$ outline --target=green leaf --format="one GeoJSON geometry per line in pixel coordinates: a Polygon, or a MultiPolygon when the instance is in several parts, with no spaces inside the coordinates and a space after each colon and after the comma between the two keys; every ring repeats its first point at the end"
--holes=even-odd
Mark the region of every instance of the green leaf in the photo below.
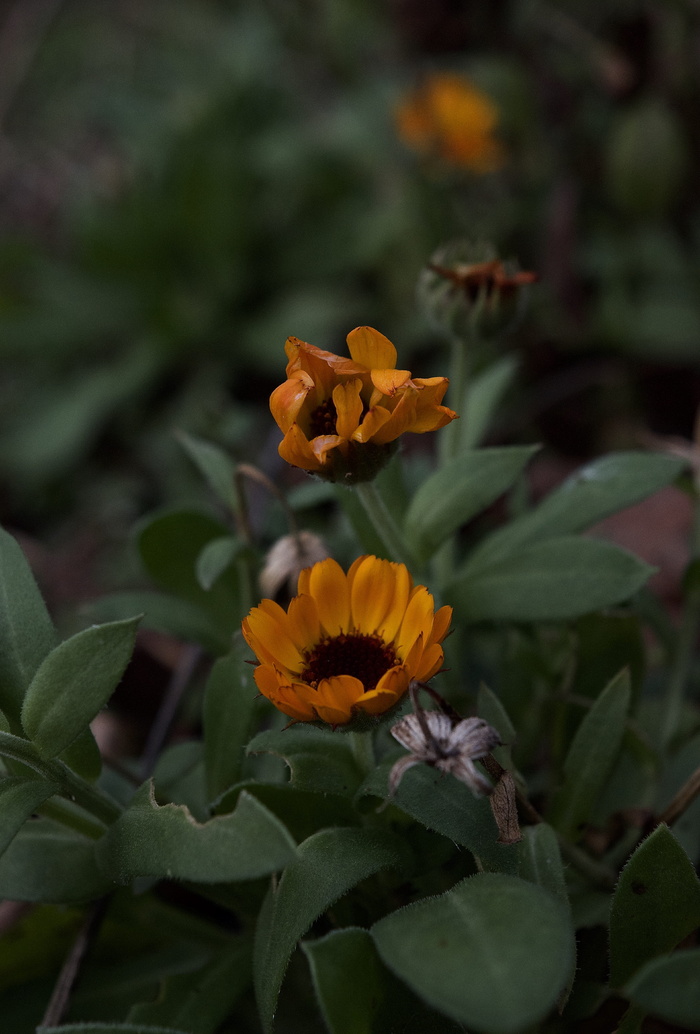
{"type": "Polygon", "coordinates": [[[700,1030],[700,948],[691,948],[653,959],[643,966],[626,985],[625,992],[631,1001],[648,1012],[670,1024],[691,1030],[700,1030]]]}
{"type": "Polygon", "coordinates": [[[36,1029],[38,1034],[193,1034],[189,1031],[175,1028],[140,1024],[105,1022],[87,1022],[83,1023],[70,1024],[53,1027],[40,1026],[36,1029]]]}
{"type": "Polygon", "coordinates": [[[621,452],[607,455],[578,470],[532,510],[490,535],[473,553],[469,563],[482,565],[519,552],[524,545],[554,536],[567,535],[585,530],[606,517],[638,502],[674,481],[687,465],[684,460],[659,453],[621,452]]]}
{"type": "Polygon", "coordinates": [[[323,1017],[330,1034],[354,1034],[372,1031],[383,992],[382,969],[371,936],[365,929],[347,928],[334,931],[319,940],[303,942],[301,947],[308,960],[315,991],[323,1017]]]}
{"type": "Polygon", "coordinates": [[[204,548],[213,540],[227,536],[229,532],[225,525],[205,514],[194,510],[167,510],[149,518],[141,525],[138,535],[138,548],[146,570],[159,588],[200,607],[209,613],[218,630],[232,634],[240,607],[235,573],[231,567],[206,591],[197,579],[197,561],[204,548]]]}
{"type": "Polygon", "coordinates": [[[25,731],[44,759],[56,757],[73,743],[107,702],[119,682],[132,655],[139,618],[132,618],[124,621],[90,627],[58,645],[44,660],[38,669],[27,691],[22,709],[22,721],[25,731]]]}
{"type": "Polygon", "coordinates": [[[199,584],[205,591],[209,591],[230,565],[233,559],[243,546],[242,542],[229,535],[213,539],[206,544],[199,555],[196,562],[196,574],[199,584]]]}
{"type": "Polygon", "coordinates": [[[102,768],[102,761],[100,751],[91,729],[87,727],[83,731],[60,756],[59,760],[87,781],[93,782],[98,779],[102,768]]]}
{"type": "Polygon", "coordinates": [[[610,983],[613,988],[622,987],[648,961],[671,950],[700,924],[700,883],[691,862],[667,826],[661,824],[641,843],[623,869],[611,906],[610,921],[610,983]]]}
{"type": "Polygon", "coordinates": [[[361,817],[355,809],[351,799],[335,794],[301,790],[289,783],[274,784],[247,780],[230,788],[215,803],[213,809],[215,814],[221,814],[232,810],[241,792],[245,790],[250,793],[279,818],[297,842],[303,841],[321,829],[332,826],[352,826],[361,824],[361,817]]]}
{"type": "Polygon", "coordinates": [[[318,940],[301,942],[301,947],[309,963],[317,1001],[330,1034],[384,1034],[390,1030],[406,1034],[458,1034],[463,1031],[462,1025],[455,1025],[431,1009],[415,995],[382,964],[370,933],[357,926],[332,931],[318,940]]]}
{"type": "Polygon", "coordinates": [[[143,613],[142,626],[161,631],[188,642],[198,643],[215,655],[227,653],[231,645],[231,628],[222,628],[222,623],[203,608],[180,598],[157,592],[136,590],[109,594],[91,603],[87,609],[90,616],[104,621],[124,619],[128,614],[143,613]]]}
{"type": "Polygon", "coordinates": [[[33,779],[28,780],[12,777],[0,777],[0,813],[2,817],[2,824],[0,830],[0,856],[6,850],[20,829],[42,803],[57,792],[59,786],[47,780],[33,779]]]}
{"type": "Polygon", "coordinates": [[[100,866],[109,877],[119,883],[127,883],[139,876],[164,877],[210,883],[252,879],[281,869],[296,857],[296,846],[282,823],[250,794],[242,793],[233,814],[216,817],[203,824],[196,822],[186,807],[170,804],[160,807],[155,801],[149,784],[144,784],[135,795],[131,805],[109,830],[98,846],[97,855],[100,866]]]}
{"type": "Polygon", "coordinates": [[[467,449],[477,447],[488,430],[503,396],[508,390],[514,381],[518,371],[518,362],[511,354],[501,358],[474,377],[468,387],[460,413],[459,430],[459,438],[460,448],[467,449]]]}
{"type": "Polygon", "coordinates": [[[266,752],[281,756],[289,766],[291,784],[297,789],[352,797],[359,787],[362,780],[362,774],[353,753],[351,739],[347,735],[309,726],[300,725],[279,731],[264,731],[255,736],[246,749],[249,754],[266,752]]]}
{"type": "Polygon", "coordinates": [[[392,802],[423,825],[468,848],[486,869],[513,873],[517,872],[518,856],[514,845],[498,844],[498,830],[487,798],[476,798],[466,785],[449,775],[443,774],[425,765],[415,766],[405,773],[394,798],[388,798],[387,781],[390,763],[383,763],[372,772],[361,789],[361,794],[373,794],[392,802]]]}
{"type": "Polygon", "coordinates": [[[101,896],[109,887],[95,860],[95,842],[79,835],[50,820],[42,818],[27,823],[15,837],[0,859],[0,898],[20,901],[68,904],[86,901],[101,896]]]}
{"type": "Polygon", "coordinates": [[[373,926],[371,932],[383,961],[402,981],[435,1008],[474,1031],[504,1034],[528,1029],[548,1015],[565,985],[574,961],[574,940],[571,925],[559,902],[543,889],[505,874],[482,873],[464,880],[444,895],[421,900],[385,917],[373,926]]]}
{"type": "Polygon", "coordinates": [[[563,536],[523,546],[517,553],[494,561],[474,563],[470,561],[462,568],[456,580],[446,586],[446,593],[454,602],[462,619],[469,621],[558,621],[570,619],[627,600],[637,592],[653,572],[652,568],[632,555],[606,542],[573,536],[563,536]]]}
{"type": "Polygon", "coordinates": [[[270,888],[258,918],[254,952],[254,978],[260,1018],[265,1032],[271,1031],[279,993],[291,954],[298,940],[308,930],[312,923],[352,887],[381,869],[401,866],[403,859],[403,845],[393,836],[382,831],[348,828],[331,828],[320,831],[300,845],[298,858],[286,868],[277,886],[270,888]]]}
{"type": "Polygon", "coordinates": [[[182,431],[175,433],[179,442],[205,479],[216,496],[232,513],[238,508],[235,490],[235,480],[236,466],[230,456],[219,446],[182,431]]]}
{"type": "Polygon", "coordinates": [[[586,822],[590,821],[595,804],[612,771],[622,744],[631,698],[630,673],[626,668],[616,676],[603,691],[580,723],[564,763],[564,781],[554,805],[553,822],[564,836],[578,838],[583,833],[586,822]]]}
{"type": "Polygon", "coordinates": [[[40,664],[56,643],[56,634],[47,610],[24,554],[15,539],[0,527],[0,708],[10,720],[13,732],[19,732],[20,714],[24,694],[40,664]]]}
{"type": "Polygon", "coordinates": [[[566,910],[570,910],[563,864],[556,834],[549,824],[543,822],[535,825],[523,827],[523,838],[518,847],[520,858],[520,867],[519,874],[522,878],[540,886],[559,899],[566,910]]]}
{"type": "Polygon", "coordinates": [[[150,1023],[173,1025],[194,1034],[215,1034],[229,1013],[233,1004],[249,984],[252,978],[250,958],[251,946],[248,941],[237,940],[229,946],[219,951],[213,961],[193,974],[177,974],[164,980],[157,1001],[136,1004],[131,1009],[127,1018],[131,1023],[150,1023]]]}
{"type": "Polygon", "coordinates": [[[502,746],[494,748],[492,752],[496,760],[506,769],[513,772],[514,766],[511,755],[512,747],[516,740],[516,731],[500,699],[483,681],[478,690],[477,699],[476,714],[497,730],[501,738],[502,746]]]}
{"type": "Polygon", "coordinates": [[[412,500],[405,518],[405,531],[410,543],[422,559],[428,559],[446,538],[493,502],[513,484],[526,464],[537,450],[538,446],[506,446],[465,451],[442,467],[426,480],[418,490],[412,500]]]}
{"type": "Polygon", "coordinates": [[[219,659],[213,666],[205,689],[203,711],[204,756],[208,797],[211,802],[240,779],[245,753],[245,745],[249,739],[256,698],[258,693],[252,674],[252,667],[244,661],[244,654],[248,653],[247,647],[240,641],[227,656],[219,659]]]}

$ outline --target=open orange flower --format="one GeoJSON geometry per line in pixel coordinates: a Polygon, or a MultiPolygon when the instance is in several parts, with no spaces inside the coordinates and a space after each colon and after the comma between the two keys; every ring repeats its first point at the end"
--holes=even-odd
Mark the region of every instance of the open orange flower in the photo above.
{"type": "Polygon", "coordinates": [[[350,360],[291,337],[286,342],[287,380],[272,392],[270,403],[271,413],[284,434],[278,453],[289,463],[330,480],[351,483],[371,479],[392,454],[397,439],[405,432],[423,433],[443,427],[457,416],[441,403],[449,382],[446,377],[412,378],[410,371],[396,369],[397,350],[384,335],[370,327],[358,327],[347,335],[350,360]]]}
{"type": "Polygon", "coordinates": [[[441,73],[428,76],[424,83],[399,105],[396,112],[397,130],[403,141],[416,150],[480,174],[494,171],[502,166],[504,159],[503,147],[493,134],[498,121],[498,111],[492,100],[459,74],[441,73]]]}
{"type": "Polygon", "coordinates": [[[358,715],[380,716],[394,707],[407,691],[411,679],[428,680],[441,668],[444,656],[440,644],[447,633],[453,609],[445,606],[434,612],[434,599],[424,585],[414,586],[406,566],[371,556],[360,556],[346,574],[336,561],[329,558],[301,571],[297,596],[292,599],[287,610],[268,598],[252,609],[242,624],[243,635],[260,662],[253,673],[259,690],[281,711],[295,721],[322,721],[334,726],[345,725],[358,715]]]}

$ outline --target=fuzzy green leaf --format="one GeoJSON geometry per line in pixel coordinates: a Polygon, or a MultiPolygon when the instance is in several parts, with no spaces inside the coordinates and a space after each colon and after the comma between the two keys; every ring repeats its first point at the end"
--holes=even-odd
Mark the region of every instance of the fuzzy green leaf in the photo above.
{"type": "Polygon", "coordinates": [[[235,464],[229,455],[221,448],[215,444],[181,431],[175,435],[190,458],[203,476],[218,499],[226,505],[231,512],[235,512],[237,506],[235,490],[235,464]]]}
{"type": "Polygon", "coordinates": [[[250,946],[249,940],[237,940],[229,946],[218,951],[213,961],[194,973],[186,974],[179,973],[165,980],[157,1001],[140,1003],[132,1007],[128,1015],[128,1020],[133,1023],[153,1023],[174,1025],[193,1034],[215,1034],[229,1013],[232,1005],[251,981],[250,946]]]}
{"type": "Polygon", "coordinates": [[[517,553],[487,563],[480,558],[478,564],[470,560],[445,590],[454,601],[460,616],[466,621],[557,621],[570,619],[629,599],[641,588],[653,571],[651,567],[632,555],[607,542],[573,536],[562,536],[523,546],[517,553]]]}
{"type": "MultiPolygon", "coordinates": [[[[423,825],[468,848],[486,869],[512,873],[517,873],[518,858],[515,846],[498,844],[498,830],[487,799],[475,797],[469,788],[455,778],[424,765],[420,765],[409,769],[404,775],[392,802],[423,825]]],[[[388,800],[387,778],[390,765],[384,762],[372,772],[361,789],[361,794],[372,794],[388,800]]]]}
{"type": "Polygon", "coordinates": [[[110,829],[98,845],[97,856],[103,871],[116,882],[126,883],[139,876],[164,877],[210,883],[252,879],[281,869],[296,858],[295,844],[282,823],[250,794],[242,793],[233,814],[216,817],[203,824],[197,822],[185,807],[172,804],[158,807],[149,784],[144,784],[136,794],[131,805],[110,829]]]}
{"type": "Polygon", "coordinates": [[[574,940],[572,927],[560,903],[542,888],[505,874],[482,873],[464,880],[444,895],[419,901],[386,916],[370,930],[384,963],[405,983],[432,1006],[472,1030],[500,1034],[511,1034],[530,1028],[548,1015],[565,985],[574,961],[574,940]]]}
{"type": "Polygon", "coordinates": [[[10,720],[13,732],[19,732],[20,713],[25,692],[40,664],[56,643],[56,633],[26,558],[16,540],[0,527],[0,708],[10,720]]]}
{"type": "Polygon", "coordinates": [[[69,904],[90,900],[100,896],[109,888],[109,884],[99,870],[95,858],[95,842],[79,835],[52,821],[43,818],[26,824],[15,837],[0,859],[0,898],[20,901],[69,904]]]}
{"type": "Polygon", "coordinates": [[[626,985],[625,992],[633,1003],[669,1024],[691,1030],[700,1031],[700,948],[691,948],[653,959],[643,966],[626,985]]]}
{"type": "Polygon", "coordinates": [[[60,643],[41,663],[27,691],[22,709],[22,725],[43,758],[53,758],[68,748],[85,730],[89,723],[107,702],[120,680],[133,651],[139,617],[119,622],[93,626],[60,643]]]}
{"type": "Polygon", "coordinates": [[[296,789],[353,796],[361,783],[362,775],[352,750],[352,742],[349,736],[324,729],[299,725],[282,731],[263,731],[253,738],[246,749],[248,753],[271,753],[282,757],[289,766],[291,783],[296,789]]]}
{"type": "Polygon", "coordinates": [[[579,469],[532,510],[490,535],[473,553],[471,561],[479,565],[521,552],[522,546],[554,536],[561,536],[583,531],[610,515],[633,505],[674,481],[687,465],[684,460],[664,454],[640,452],[621,452],[609,454],[579,469]]]}
{"type": "Polygon", "coordinates": [[[58,786],[48,780],[36,779],[27,780],[13,777],[0,777],[0,813],[2,820],[0,831],[0,856],[6,850],[20,829],[42,803],[58,791],[58,786]]]}
{"type": "Polygon", "coordinates": [[[352,1034],[352,1032],[371,1031],[382,996],[382,968],[370,935],[365,929],[347,928],[334,931],[321,939],[302,943],[301,947],[309,962],[315,991],[327,1027],[331,1034],[352,1034]],[[352,991],[348,987],[348,974],[352,974],[352,991]]]}
{"type": "Polygon", "coordinates": [[[423,559],[428,559],[447,537],[493,502],[511,486],[538,447],[534,446],[505,446],[493,448],[466,450],[433,474],[421,485],[411,502],[405,520],[405,531],[411,544],[423,559]]]}
{"type": "Polygon", "coordinates": [[[254,978],[259,1011],[264,1031],[271,1031],[279,993],[291,954],[300,937],[308,930],[312,923],[353,886],[382,869],[401,866],[404,855],[401,843],[391,835],[377,830],[346,828],[331,828],[320,831],[299,846],[299,858],[286,868],[277,886],[270,889],[261,910],[256,931],[254,954],[254,978]]]}
{"type": "Polygon", "coordinates": [[[219,659],[213,666],[205,689],[203,711],[204,757],[208,796],[212,801],[240,779],[246,744],[250,737],[250,730],[254,706],[258,691],[253,679],[251,666],[245,662],[244,655],[249,652],[241,640],[227,656],[219,659]]]}
{"type": "Polygon", "coordinates": [[[564,783],[555,801],[553,823],[564,836],[578,838],[583,832],[586,821],[590,821],[595,803],[613,768],[621,747],[631,700],[630,673],[626,668],[610,682],[581,721],[564,762],[564,783]]]}
{"type": "Polygon", "coordinates": [[[615,989],[623,986],[650,960],[671,950],[700,924],[700,883],[690,860],[667,826],[661,824],[638,847],[623,869],[611,906],[610,919],[610,983],[615,989]]]}

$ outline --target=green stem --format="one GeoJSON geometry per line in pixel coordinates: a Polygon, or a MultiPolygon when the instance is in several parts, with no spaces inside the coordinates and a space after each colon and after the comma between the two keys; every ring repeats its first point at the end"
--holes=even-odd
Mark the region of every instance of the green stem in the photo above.
{"type": "Polygon", "coordinates": [[[700,583],[699,572],[695,569],[700,563],[700,500],[696,500],[691,534],[690,558],[691,583],[687,593],[676,645],[676,651],[666,689],[663,711],[661,734],[661,745],[664,752],[668,749],[680,725],[686,688],[690,669],[693,661],[700,622],[700,583]]]}
{"type": "Polygon", "coordinates": [[[377,533],[386,548],[389,558],[404,564],[416,574],[419,566],[406,540],[400,527],[394,519],[381,496],[374,482],[359,482],[353,487],[377,533]]]}
{"type": "Polygon", "coordinates": [[[57,784],[59,795],[74,803],[106,826],[116,820],[122,812],[120,806],[103,792],[89,784],[69,770],[63,763],[57,760],[47,761],[41,758],[32,743],[20,737],[0,730],[0,755],[19,762],[29,767],[42,778],[57,784]]]}

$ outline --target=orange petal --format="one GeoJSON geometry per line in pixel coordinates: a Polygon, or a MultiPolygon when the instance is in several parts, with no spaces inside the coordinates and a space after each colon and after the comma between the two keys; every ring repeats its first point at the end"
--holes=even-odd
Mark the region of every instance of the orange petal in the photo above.
{"type": "Polygon", "coordinates": [[[351,597],[352,624],[359,632],[370,635],[377,632],[392,602],[396,586],[395,564],[375,557],[367,557],[364,563],[357,568],[352,582],[351,597]]]}
{"type": "Polygon", "coordinates": [[[418,638],[422,634],[424,644],[427,643],[432,630],[434,602],[433,597],[424,586],[420,585],[413,590],[407,606],[406,611],[396,642],[397,654],[404,659],[418,638]]]}
{"type": "Polygon", "coordinates": [[[374,692],[391,694],[394,703],[398,702],[408,689],[410,678],[410,673],[406,665],[397,665],[387,671],[380,679],[375,688],[374,692]]]}
{"type": "Polygon", "coordinates": [[[329,558],[316,564],[311,568],[309,582],[309,591],[316,601],[322,626],[325,632],[331,636],[348,631],[350,624],[350,602],[347,578],[339,564],[333,558],[329,558]]]}
{"type": "Polygon", "coordinates": [[[319,617],[316,602],[311,595],[302,593],[293,598],[290,602],[288,610],[289,634],[302,653],[311,650],[321,637],[319,617]]]}
{"type": "Polygon", "coordinates": [[[419,402],[419,408],[413,423],[408,430],[412,433],[423,433],[436,430],[445,426],[453,420],[458,418],[458,414],[446,407],[438,406],[426,408],[421,410],[419,402]]]}
{"type": "Polygon", "coordinates": [[[315,454],[311,446],[299,425],[295,423],[287,431],[283,440],[278,447],[279,455],[290,465],[313,472],[317,472],[323,469],[323,462],[315,454]]]}
{"type": "Polygon", "coordinates": [[[313,709],[296,694],[293,688],[273,666],[263,664],[257,667],[254,672],[255,681],[259,691],[286,715],[299,721],[312,721],[316,718],[313,709]]]}
{"type": "Polygon", "coordinates": [[[416,421],[417,393],[411,386],[404,392],[390,415],[390,419],[384,422],[381,428],[377,430],[372,439],[376,444],[385,444],[396,439],[405,432],[411,430],[411,425],[416,421]]]}
{"type": "Polygon", "coordinates": [[[353,360],[369,369],[392,369],[396,366],[397,356],[396,348],[385,336],[373,328],[364,326],[356,328],[348,334],[346,338],[349,350],[353,360]]]}
{"type": "Polygon", "coordinates": [[[363,405],[360,395],[362,384],[361,379],[357,378],[342,384],[338,384],[333,390],[332,397],[337,412],[336,427],[337,435],[349,440],[357,428],[362,415],[363,405]]]}
{"type": "Polygon", "coordinates": [[[374,439],[391,417],[391,412],[382,406],[378,405],[368,411],[357,430],[352,434],[352,440],[364,443],[374,439]]]}
{"type": "Polygon", "coordinates": [[[393,396],[400,387],[404,386],[411,377],[410,371],[406,370],[382,369],[373,369],[371,373],[371,379],[374,386],[383,396],[393,396]]]}
{"type": "Polygon", "coordinates": [[[316,459],[321,463],[321,467],[325,466],[328,461],[328,454],[334,449],[345,444],[345,439],[338,435],[324,435],[313,438],[309,444],[316,459]]]}
{"type": "Polygon", "coordinates": [[[388,711],[398,702],[398,699],[393,693],[376,689],[364,695],[355,705],[356,710],[372,715],[381,715],[388,711]]]}
{"type": "Polygon", "coordinates": [[[296,420],[308,395],[314,390],[314,383],[310,376],[302,371],[299,372],[279,386],[273,391],[270,397],[270,407],[273,417],[280,428],[285,434],[296,420]]]}
{"type": "Polygon", "coordinates": [[[430,642],[441,643],[447,634],[452,619],[453,609],[451,606],[443,606],[435,613],[433,621],[433,628],[430,637],[430,642]]]}
{"type": "Polygon", "coordinates": [[[245,620],[248,632],[252,640],[263,646],[265,652],[273,657],[278,664],[289,671],[301,671],[302,659],[299,650],[278,620],[264,609],[260,607],[254,607],[250,612],[245,620]]]}
{"type": "Polygon", "coordinates": [[[394,569],[394,589],[392,601],[384,617],[378,630],[387,643],[391,643],[395,638],[403,620],[410,593],[413,586],[412,577],[404,564],[395,564],[394,569]]]}
{"type": "Polygon", "coordinates": [[[347,723],[351,719],[356,701],[363,694],[364,686],[360,680],[350,675],[341,675],[320,680],[317,689],[317,698],[314,703],[314,707],[319,716],[325,721],[335,725],[347,723]]]}
{"type": "Polygon", "coordinates": [[[435,643],[427,646],[422,655],[421,659],[414,677],[421,681],[427,681],[441,669],[444,658],[444,654],[442,648],[439,644],[435,643]]]}

